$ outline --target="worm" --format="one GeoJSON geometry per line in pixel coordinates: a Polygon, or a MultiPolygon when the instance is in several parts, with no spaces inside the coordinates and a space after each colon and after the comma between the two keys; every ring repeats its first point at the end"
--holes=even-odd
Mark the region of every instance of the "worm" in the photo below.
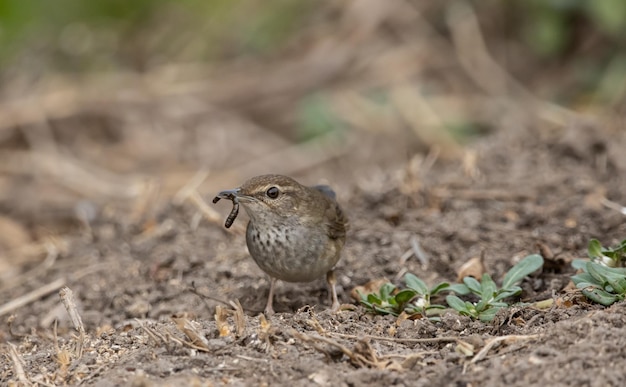
{"type": "Polygon", "coordinates": [[[221,193],[213,199],[213,203],[217,203],[222,198],[230,200],[233,202],[233,207],[227,218],[226,217],[225,226],[226,228],[230,228],[238,215],[239,209],[239,200],[235,195],[231,194],[227,194],[225,195],[221,193]]]}

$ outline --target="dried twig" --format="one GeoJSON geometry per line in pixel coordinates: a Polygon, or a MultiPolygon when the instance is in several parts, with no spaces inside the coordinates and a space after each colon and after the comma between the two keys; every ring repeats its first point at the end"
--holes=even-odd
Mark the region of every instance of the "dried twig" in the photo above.
{"type": "Polygon", "coordinates": [[[135,319],[136,322],[139,326],[148,336],[152,338],[156,345],[159,345],[163,343],[167,343],[166,339],[163,335],[156,331],[145,326],[139,319],[135,319]]]}
{"type": "Polygon", "coordinates": [[[236,337],[242,337],[245,332],[245,326],[246,326],[244,313],[243,308],[241,304],[237,298],[235,301],[230,301],[230,305],[234,308],[233,315],[235,321],[236,333],[236,337]]]}
{"type": "Polygon", "coordinates": [[[230,306],[229,302],[223,299],[209,295],[200,293],[196,287],[194,282],[192,282],[192,284],[188,289],[190,292],[198,296],[202,299],[207,299],[223,304],[223,305],[230,306]]]}
{"type": "Polygon", "coordinates": [[[24,370],[23,363],[24,363],[22,359],[17,350],[15,345],[11,343],[8,343],[9,349],[9,355],[12,361],[15,375],[20,383],[26,386],[30,386],[33,384],[29,380],[24,370]]]}
{"type": "Polygon", "coordinates": [[[65,285],[66,279],[64,278],[60,278],[52,282],[34,290],[26,294],[6,303],[0,307],[0,316],[1,316],[37,300],[42,297],[47,295],[55,291],[65,285]]]}
{"type": "Polygon", "coordinates": [[[334,332],[329,332],[327,333],[333,336],[356,339],[360,339],[364,338],[374,340],[407,343],[427,343],[450,342],[457,342],[461,341],[461,337],[451,336],[446,336],[431,338],[422,338],[418,339],[404,338],[384,337],[380,336],[366,335],[359,336],[355,335],[345,334],[334,332]]]}
{"type": "Polygon", "coordinates": [[[191,341],[195,349],[198,349],[205,352],[209,352],[209,347],[208,342],[206,338],[198,329],[196,325],[186,318],[173,318],[176,324],[177,329],[184,333],[191,341]]]}
{"type": "Polygon", "coordinates": [[[531,200],[535,197],[533,194],[516,191],[511,191],[496,189],[451,189],[443,187],[434,187],[429,192],[432,196],[442,198],[449,198],[467,200],[493,200],[508,201],[531,200]]]}
{"type": "Polygon", "coordinates": [[[611,201],[605,197],[600,198],[600,203],[604,206],[608,208],[619,212],[623,215],[626,215],[626,207],[623,206],[615,202],[611,201]]]}
{"type": "Polygon", "coordinates": [[[209,171],[205,169],[201,169],[175,194],[172,200],[174,205],[180,205],[186,200],[193,194],[197,194],[198,187],[204,182],[209,175],[209,171]]]}
{"type": "MultiPolygon", "coordinates": [[[[59,255],[59,244],[49,240],[44,241],[36,244],[35,246],[31,245],[27,246],[30,248],[40,250],[43,248],[47,252],[46,257],[41,263],[30,270],[21,275],[8,280],[6,282],[0,289],[0,291],[14,287],[18,284],[23,284],[42,275],[53,266],[59,255]]],[[[26,245],[19,249],[25,251],[26,249],[26,245]]],[[[38,256],[41,252],[37,251],[38,256]]]]}
{"type": "Polygon", "coordinates": [[[54,155],[21,151],[5,151],[0,158],[0,171],[16,174],[41,174],[49,177],[56,182],[88,197],[120,198],[131,199],[138,197],[146,188],[145,180],[139,177],[120,175],[88,163],[84,160],[77,160],[65,154],[58,154],[54,155]]]}
{"type": "Polygon", "coordinates": [[[503,97],[512,94],[515,100],[507,101],[507,108],[516,110],[520,113],[519,108],[531,109],[543,119],[561,126],[565,126],[574,118],[584,118],[581,114],[552,103],[541,100],[535,96],[526,88],[518,82],[491,57],[481,33],[477,17],[472,7],[463,2],[457,2],[453,8],[448,19],[448,24],[458,57],[468,76],[474,80],[477,85],[493,96],[503,97]]]}
{"type": "Polygon", "coordinates": [[[195,190],[188,192],[188,196],[186,196],[186,199],[192,202],[210,223],[221,223],[221,215],[215,210],[209,206],[207,204],[199,193],[195,190]]]}
{"type": "Polygon", "coordinates": [[[67,287],[63,287],[59,292],[59,296],[61,297],[63,304],[67,311],[71,321],[75,329],[78,330],[81,335],[85,335],[85,329],[82,320],[78,311],[74,297],[73,291],[67,287]]]}
{"type": "Polygon", "coordinates": [[[538,338],[540,335],[537,334],[533,335],[512,335],[496,337],[489,340],[485,346],[473,357],[470,363],[473,364],[485,358],[488,352],[495,346],[501,342],[508,341],[512,342],[514,341],[529,340],[538,338]]]}
{"type": "Polygon", "coordinates": [[[59,292],[60,297],[74,327],[78,330],[79,334],[75,356],[76,359],[80,359],[82,356],[85,343],[85,329],[82,320],[78,311],[74,297],[73,291],[67,287],[63,287],[59,292]]]}
{"type": "Polygon", "coordinates": [[[320,336],[314,336],[292,330],[291,329],[290,335],[303,341],[312,344],[319,351],[327,355],[329,354],[322,348],[317,345],[319,342],[332,346],[340,351],[350,359],[353,364],[360,367],[367,366],[375,368],[379,368],[379,364],[376,359],[372,360],[367,358],[363,355],[354,351],[339,343],[327,338],[320,336]]]}

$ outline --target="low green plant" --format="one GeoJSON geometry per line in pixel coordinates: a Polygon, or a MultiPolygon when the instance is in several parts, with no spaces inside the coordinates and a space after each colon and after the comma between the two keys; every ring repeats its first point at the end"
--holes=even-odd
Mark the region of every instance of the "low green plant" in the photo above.
{"type": "Polygon", "coordinates": [[[575,260],[572,264],[574,268],[582,270],[582,272],[573,276],[572,280],[587,298],[602,305],[607,306],[626,298],[626,268],[618,267],[608,267],[601,263],[592,261],[575,260]]]}
{"type": "Polygon", "coordinates": [[[588,245],[588,256],[593,261],[600,262],[610,267],[622,267],[626,265],[626,239],[621,241],[619,245],[612,247],[605,247],[596,239],[591,239],[588,245]]]}
{"type": "Polygon", "coordinates": [[[483,321],[492,321],[499,309],[510,306],[504,299],[521,294],[522,290],[518,285],[524,278],[538,269],[543,265],[543,259],[540,255],[534,254],[526,257],[508,271],[503,280],[502,285],[499,289],[489,274],[485,273],[482,277],[480,282],[472,277],[464,277],[463,282],[470,292],[479,298],[478,302],[463,301],[458,297],[454,295],[447,295],[446,300],[447,304],[461,314],[483,321]]]}
{"type": "Polygon", "coordinates": [[[412,274],[407,273],[404,278],[407,288],[399,290],[394,284],[387,283],[382,286],[377,293],[360,294],[361,299],[360,302],[370,311],[381,314],[390,314],[396,316],[403,312],[413,315],[418,314],[436,320],[441,310],[445,309],[445,305],[435,304],[431,304],[431,298],[436,295],[446,291],[455,292],[461,294],[467,294],[468,290],[463,284],[451,284],[443,282],[429,288],[424,281],[412,274]]]}
{"type": "Polygon", "coordinates": [[[481,282],[471,277],[465,277],[462,284],[439,283],[430,289],[424,281],[412,274],[406,274],[404,278],[406,289],[399,289],[391,283],[384,284],[377,293],[360,294],[362,304],[369,310],[375,313],[398,315],[403,312],[411,314],[418,314],[436,320],[446,306],[431,303],[432,297],[444,292],[451,292],[457,295],[449,294],[445,299],[447,304],[461,314],[485,321],[491,321],[499,309],[510,306],[504,299],[521,294],[522,289],[518,285],[525,277],[540,268],[543,264],[543,258],[539,255],[529,255],[509,270],[505,276],[502,285],[499,289],[489,274],[483,274],[481,282]],[[478,297],[479,301],[474,303],[460,299],[458,295],[466,295],[470,293],[478,297]]]}

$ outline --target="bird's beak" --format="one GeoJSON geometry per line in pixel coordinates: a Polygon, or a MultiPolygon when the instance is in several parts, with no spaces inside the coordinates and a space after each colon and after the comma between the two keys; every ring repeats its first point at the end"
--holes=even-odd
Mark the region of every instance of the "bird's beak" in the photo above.
{"type": "Polygon", "coordinates": [[[240,191],[239,187],[235,189],[227,190],[222,191],[217,194],[217,198],[218,197],[222,199],[233,200],[234,198],[239,196],[240,191]]]}

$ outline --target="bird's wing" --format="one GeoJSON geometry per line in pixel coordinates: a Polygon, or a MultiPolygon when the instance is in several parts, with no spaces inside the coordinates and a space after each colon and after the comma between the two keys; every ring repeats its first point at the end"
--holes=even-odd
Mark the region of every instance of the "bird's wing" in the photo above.
{"type": "Polygon", "coordinates": [[[326,209],[326,215],[324,218],[326,219],[327,231],[329,238],[334,240],[341,239],[345,239],[349,224],[347,218],[338,203],[334,200],[330,200],[327,208],[326,209]]]}
{"type": "Polygon", "coordinates": [[[311,188],[313,188],[321,192],[328,197],[334,200],[336,199],[336,194],[332,188],[326,185],[316,185],[311,188]]]}
{"type": "Polygon", "coordinates": [[[349,224],[347,219],[338,203],[336,201],[336,194],[328,185],[317,185],[312,187],[320,192],[332,200],[328,201],[328,205],[325,211],[326,215],[325,217],[327,224],[327,230],[329,238],[334,239],[345,239],[349,224]]]}

